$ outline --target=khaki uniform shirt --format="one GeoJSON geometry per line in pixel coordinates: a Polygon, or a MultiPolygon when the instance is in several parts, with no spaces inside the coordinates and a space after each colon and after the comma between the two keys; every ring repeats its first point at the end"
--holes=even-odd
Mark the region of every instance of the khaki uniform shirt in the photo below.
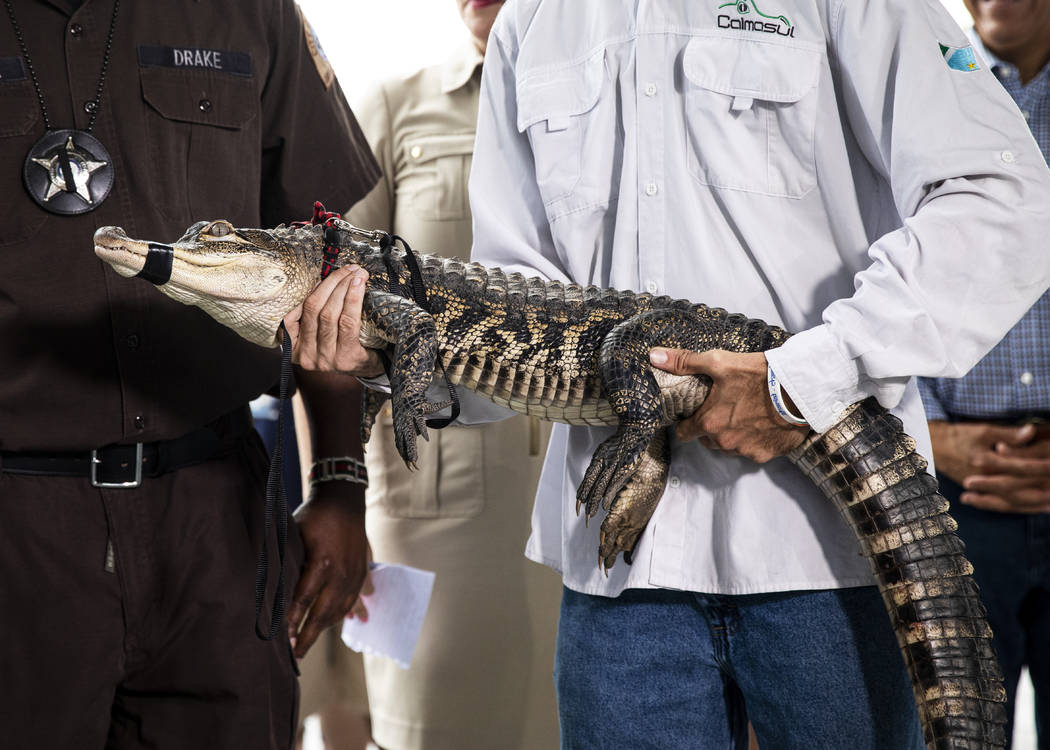
{"type": "MultiPolygon", "coordinates": [[[[445,65],[428,68],[410,78],[380,87],[369,100],[354,105],[384,175],[378,184],[346,217],[356,226],[392,232],[406,238],[416,252],[439,254],[468,261],[472,242],[471,215],[467,187],[472,160],[482,57],[472,45],[467,45],[445,65]]],[[[419,440],[419,472],[409,473],[395,449],[392,436],[389,404],[378,417],[377,428],[366,453],[371,483],[371,493],[392,515],[410,517],[470,516],[479,513],[484,504],[484,484],[475,479],[482,456],[482,444],[488,440],[490,453],[501,449],[490,442],[502,434],[515,441],[515,446],[503,445],[502,449],[535,457],[541,450],[538,424],[521,416],[482,428],[451,427],[430,433],[430,441],[419,440]]]]}
{"type": "MultiPolygon", "coordinates": [[[[558,726],[551,672],[561,581],[522,555],[549,427],[520,416],[487,425],[430,430],[430,441],[419,440],[419,471],[409,473],[394,446],[389,406],[380,413],[365,455],[369,473],[367,529],[376,559],[436,571],[433,595],[410,669],[403,670],[389,660],[366,656],[365,663],[373,736],[382,747],[435,750],[529,750],[558,746],[558,726]]],[[[371,98],[354,105],[385,175],[375,189],[349,213],[348,219],[359,226],[397,232],[418,251],[468,259],[472,236],[467,184],[472,159],[481,57],[468,45],[447,63],[383,85],[371,98]]]]}
{"type": "MultiPolygon", "coordinates": [[[[94,255],[92,235],[100,225],[118,225],[135,238],[171,242],[197,220],[227,218],[238,226],[266,226],[310,216],[313,200],[322,200],[333,210],[344,210],[374,184],[379,172],[327,62],[291,0],[227,2],[121,2],[102,97],[92,133],[110,151],[116,178],[110,195],[96,210],[73,217],[50,214],[31,200],[22,183],[22,167],[30,148],[46,133],[41,110],[11,23],[0,14],[0,212],[0,450],[82,450],[110,443],[169,439],[188,432],[247,402],[276,381],[278,352],[251,345],[198,310],[169,300],[145,281],[122,279],[94,255]]],[[[54,129],[87,128],[90,117],[84,105],[95,97],[114,0],[14,0],[15,13],[54,129]]]]}

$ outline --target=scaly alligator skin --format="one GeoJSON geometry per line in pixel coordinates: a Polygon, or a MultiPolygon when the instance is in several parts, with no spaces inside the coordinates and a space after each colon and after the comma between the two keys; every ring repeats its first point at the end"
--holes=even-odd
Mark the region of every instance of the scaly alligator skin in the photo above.
{"type": "MultiPolygon", "coordinates": [[[[673,376],[650,368],[647,354],[653,346],[744,352],[763,351],[783,343],[789,334],[778,328],[721,310],[669,298],[538,280],[434,256],[423,256],[420,266],[432,312],[425,312],[409,298],[389,292],[388,265],[407,288],[409,274],[401,251],[384,260],[377,243],[380,235],[336,221],[337,266],[356,262],[370,272],[361,341],[392,353],[391,383],[397,448],[408,464],[416,461],[416,436],[426,436],[425,415],[440,409],[423,397],[439,359],[453,382],[522,413],[571,424],[617,425],[617,432],[597,449],[576,497],[589,518],[604,507],[599,557],[606,569],[632,549],[662,496],[669,465],[668,426],[699,407],[709,390],[703,378],[673,376]]],[[[871,399],[852,405],[831,430],[810,436],[788,456],[840,510],[870,560],[910,674],[928,748],[974,750],[1005,747],[1005,693],[984,610],[946,502],[899,420],[871,399]]],[[[239,230],[223,221],[194,225],[173,247],[173,278],[159,288],[177,300],[197,305],[256,344],[273,346],[280,319],[306,296],[318,279],[323,240],[321,227],[239,230]]],[[[119,229],[108,227],[96,232],[96,253],[125,277],[143,268],[148,243],[131,240],[119,229]]],[[[366,436],[380,401],[371,397],[362,430],[366,436]]]]}

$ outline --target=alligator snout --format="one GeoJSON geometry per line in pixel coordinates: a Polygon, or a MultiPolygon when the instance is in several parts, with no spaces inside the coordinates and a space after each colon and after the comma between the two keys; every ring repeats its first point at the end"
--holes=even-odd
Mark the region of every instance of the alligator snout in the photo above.
{"type": "Polygon", "coordinates": [[[144,267],[148,248],[147,244],[130,239],[122,228],[114,226],[106,226],[98,229],[94,235],[94,248],[96,256],[111,265],[117,273],[123,276],[133,276],[139,273],[144,267]]]}

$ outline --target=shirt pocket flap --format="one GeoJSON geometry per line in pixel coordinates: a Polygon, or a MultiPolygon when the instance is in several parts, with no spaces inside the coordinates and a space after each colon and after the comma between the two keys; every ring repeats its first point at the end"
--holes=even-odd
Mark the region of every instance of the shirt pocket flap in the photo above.
{"type": "Polygon", "coordinates": [[[171,71],[157,68],[139,70],[143,96],[146,102],[163,117],[170,120],[235,129],[241,128],[258,114],[258,97],[253,79],[229,78],[220,78],[211,74],[185,71],[171,71]]]}
{"type": "Polygon", "coordinates": [[[683,56],[683,69],[685,76],[693,85],[743,100],[757,99],[772,102],[796,102],[817,85],[820,69],[821,53],[815,49],[727,37],[697,37],[690,41],[683,56]]]}
{"type": "Polygon", "coordinates": [[[519,132],[524,132],[531,126],[542,121],[547,121],[547,131],[565,130],[569,127],[572,117],[585,114],[596,106],[601,92],[604,74],[604,49],[580,63],[550,71],[541,71],[523,76],[517,91],[517,102],[518,110],[517,125],[519,132]]]}
{"type": "Polygon", "coordinates": [[[31,83],[27,80],[0,83],[0,110],[4,111],[4,116],[0,120],[0,137],[4,137],[24,135],[34,128],[39,118],[40,108],[31,83]]]}
{"type": "Polygon", "coordinates": [[[430,134],[406,139],[404,143],[405,152],[413,163],[426,163],[443,157],[454,156],[469,156],[473,154],[475,136],[472,132],[457,134],[430,134]]]}

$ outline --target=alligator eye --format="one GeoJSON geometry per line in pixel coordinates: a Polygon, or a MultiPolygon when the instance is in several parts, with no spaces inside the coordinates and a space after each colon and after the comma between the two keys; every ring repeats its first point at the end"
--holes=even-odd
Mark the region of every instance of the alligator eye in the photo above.
{"type": "Polygon", "coordinates": [[[214,222],[205,229],[203,233],[212,237],[224,237],[234,232],[235,231],[231,224],[224,220],[214,222]]]}

